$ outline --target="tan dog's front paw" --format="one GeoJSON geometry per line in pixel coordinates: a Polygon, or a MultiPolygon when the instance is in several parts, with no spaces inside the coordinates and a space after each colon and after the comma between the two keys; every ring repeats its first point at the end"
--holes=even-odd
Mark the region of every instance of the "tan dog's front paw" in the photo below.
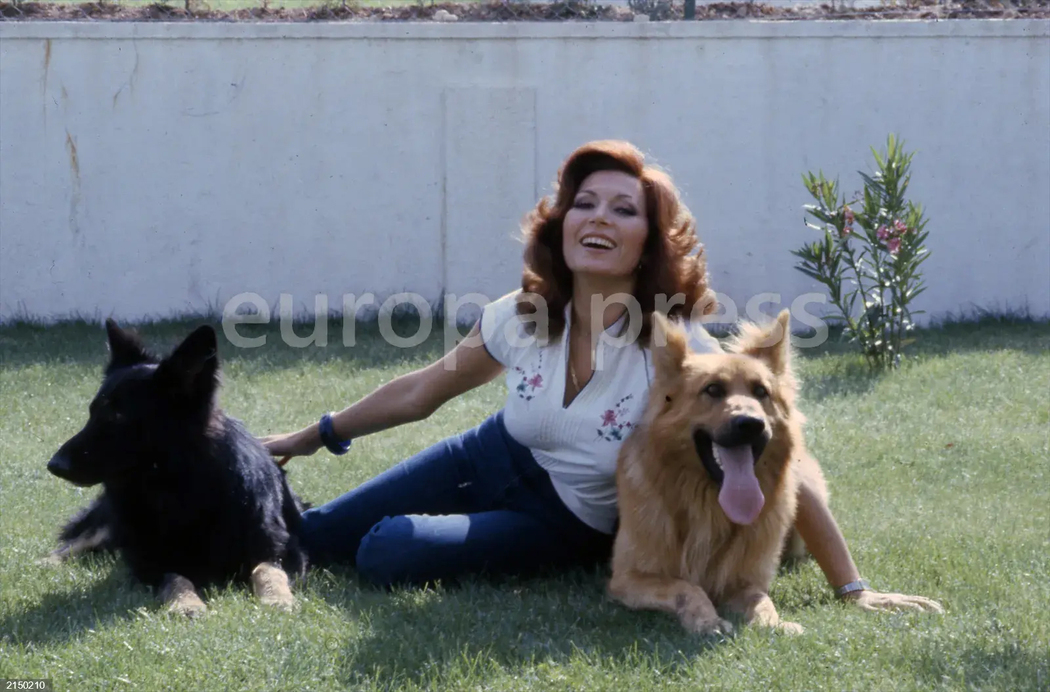
{"type": "Polygon", "coordinates": [[[777,624],[776,629],[780,632],[791,635],[798,635],[803,633],[804,629],[800,624],[786,621],[782,621],[777,624]]]}
{"type": "Polygon", "coordinates": [[[689,617],[683,616],[682,623],[688,631],[704,636],[722,635],[727,636],[731,635],[734,631],[733,625],[729,622],[715,615],[714,617],[689,617]]]}

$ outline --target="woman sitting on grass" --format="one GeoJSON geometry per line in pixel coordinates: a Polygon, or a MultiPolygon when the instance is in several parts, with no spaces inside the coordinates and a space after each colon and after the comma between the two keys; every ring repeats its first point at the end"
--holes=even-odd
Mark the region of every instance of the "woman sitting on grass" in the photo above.
{"type": "MultiPolygon", "coordinates": [[[[435,363],[389,382],[354,404],[297,432],[268,436],[262,440],[274,457],[310,456],[324,446],[337,455],[346,451],[354,438],[426,418],[449,400],[506,373],[509,392],[504,408],[470,430],[437,443],[330,502],[304,513],[302,541],[314,561],[353,564],[363,579],[378,585],[411,584],[475,573],[505,574],[606,563],[610,558],[617,518],[615,468],[619,445],[641,417],[652,373],[648,344],[652,312],[659,307],[688,327],[695,351],[720,351],[719,344],[688,316],[708,314],[715,306],[699,244],[692,219],[669,176],[645,163],[642,153],[627,142],[591,142],[571,154],[561,167],[553,200],[543,199],[527,218],[523,288],[487,305],[467,338],[435,363]],[[684,297],[671,307],[657,305],[657,296],[684,297]],[[612,336],[636,335],[625,344],[608,343],[612,336]]],[[[865,609],[902,608],[940,611],[940,606],[929,599],[873,591],[861,580],[839,528],[819,493],[803,485],[799,492],[797,529],[836,592],[865,609]]]]}

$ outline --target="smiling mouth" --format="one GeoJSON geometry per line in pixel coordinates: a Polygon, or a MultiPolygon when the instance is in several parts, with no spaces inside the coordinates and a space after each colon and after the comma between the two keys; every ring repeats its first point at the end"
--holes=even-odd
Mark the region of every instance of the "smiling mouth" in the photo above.
{"type": "Polygon", "coordinates": [[[592,249],[609,250],[614,249],[617,247],[614,242],[606,238],[598,236],[585,236],[580,242],[582,246],[592,249]]]}

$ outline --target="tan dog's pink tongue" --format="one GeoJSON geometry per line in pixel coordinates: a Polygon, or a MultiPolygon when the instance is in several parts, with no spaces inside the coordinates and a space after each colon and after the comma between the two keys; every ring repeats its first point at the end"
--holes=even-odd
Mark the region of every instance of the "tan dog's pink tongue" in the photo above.
{"type": "Polygon", "coordinates": [[[714,449],[723,471],[724,478],[719,496],[719,502],[729,519],[736,524],[745,525],[750,524],[756,519],[764,504],[764,497],[754,471],[754,459],[751,445],[743,445],[729,448],[714,444],[714,449]]]}

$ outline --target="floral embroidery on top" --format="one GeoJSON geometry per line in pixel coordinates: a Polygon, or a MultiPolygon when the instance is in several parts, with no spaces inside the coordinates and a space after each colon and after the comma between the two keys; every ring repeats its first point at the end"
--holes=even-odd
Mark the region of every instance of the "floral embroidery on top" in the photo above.
{"type": "Polygon", "coordinates": [[[634,396],[629,394],[616,403],[615,407],[604,411],[601,415],[601,425],[597,430],[598,438],[608,441],[622,441],[635,425],[626,419],[629,412],[625,404],[634,396]]]}
{"type": "Polygon", "coordinates": [[[514,366],[513,370],[521,375],[521,380],[516,387],[516,391],[519,397],[527,402],[534,398],[537,389],[541,388],[543,384],[543,378],[539,371],[542,367],[543,354],[541,350],[539,354],[537,362],[531,374],[527,372],[518,366],[514,366]]]}

